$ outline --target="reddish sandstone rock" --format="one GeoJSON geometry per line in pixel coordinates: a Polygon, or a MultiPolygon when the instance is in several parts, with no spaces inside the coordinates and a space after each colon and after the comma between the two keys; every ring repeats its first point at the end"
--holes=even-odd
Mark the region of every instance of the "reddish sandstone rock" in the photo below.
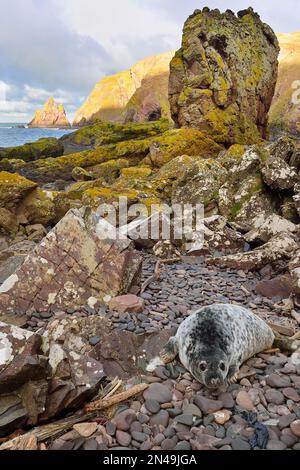
{"type": "Polygon", "coordinates": [[[117,312],[122,313],[142,313],[144,309],[144,301],[140,298],[135,295],[130,294],[122,296],[116,297],[110,301],[109,306],[110,309],[117,312]]]}
{"type": "Polygon", "coordinates": [[[106,296],[114,297],[128,291],[139,275],[141,264],[141,256],[132,249],[130,240],[126,239],[118,240],[108,239],[107,228],[112,226],[89,211],[83,210],[71,210],[25,260],[19,269],[5,281],[0,290],[0,314],[15,313],[47,312],[51,309],[67,310],[69,308],[79,308],[83,306],[95,307],[101,303],[106,296]]]}
{"type": "Polygon", "coordinates": [[[290,275],[286,274],[287,275],[278,276],[275,278],[268,280],[259,282],[255,288],[256,293],[260,295],[271,299],[275,297],[279,297],[283,299],[289,298],[293,290],[292,287],[292,279],[290,275]]]}

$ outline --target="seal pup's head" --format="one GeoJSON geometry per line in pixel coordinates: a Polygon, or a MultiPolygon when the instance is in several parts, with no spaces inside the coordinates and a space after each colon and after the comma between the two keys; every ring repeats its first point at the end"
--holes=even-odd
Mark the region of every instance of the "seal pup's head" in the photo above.
{"type": "Polygon", "coordinates": [[[216,389],[226,384],[229,368],[228,362],[225,355],[212,356],[200,357],[198,361],[191,366],[191,371],[195,379],[210,389],[216,389]]]}

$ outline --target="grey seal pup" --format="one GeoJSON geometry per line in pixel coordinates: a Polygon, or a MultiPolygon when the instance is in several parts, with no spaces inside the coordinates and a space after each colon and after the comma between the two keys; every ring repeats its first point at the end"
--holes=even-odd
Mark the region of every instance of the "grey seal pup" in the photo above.
{"type": "Polygon", "coordinates": [[[181,324],[175,337],[171,338],[161,353],[160,358],[163,364],[171,363],[178,355],[181,362],[197,381],[209,388],[216,388],[233,383],[237,380],[237,375],[242,364],[247,360],[257,354],[272,347],[275,337],[271,328],[261,319],[252,312],[241,306],[222,304],[215,304],[200,309],[185,320],[181,324]]]}

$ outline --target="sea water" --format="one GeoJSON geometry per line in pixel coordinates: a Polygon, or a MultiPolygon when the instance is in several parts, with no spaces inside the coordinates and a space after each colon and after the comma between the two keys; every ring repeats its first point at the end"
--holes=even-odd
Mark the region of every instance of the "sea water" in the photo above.
{"type": "Polygon", "coordinates": [[[0,123],[0,147],[13,147],[22,145],[26,143],[34,142],[40,139],[40,138],[51,137],[59,138],[66,134],[75,131],[71,129],[41,128],[23,128],[17,127],[23,124],[7,123],[0,123]]]}

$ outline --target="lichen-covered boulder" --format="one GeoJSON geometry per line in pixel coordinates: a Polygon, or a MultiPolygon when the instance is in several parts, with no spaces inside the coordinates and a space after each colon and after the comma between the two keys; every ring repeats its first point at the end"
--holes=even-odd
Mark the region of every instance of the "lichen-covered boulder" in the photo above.
{"type": "Polygon", "coordinates": [[[127,292],[133,283],[138,280],[141,263],[141,256],[131,248],[131,243],[129,239],[116,240],[109,238],[107,231],[108,226],[113,227],[96,215],[85,209],[81,210],[71,210],[43,240],[27,258],[18,270],[4,282],[0,289],[0,314],[16,313],[25,314],[36,311],[43,312],[53,309],[64,310],[86,306],[95,307],[100,304],[107,295],[113,297],[127,292]]]}
{"type": "Polygon", "coordinates": [[[218,256],[207,259],[208,264],[218,265],[234,269],[239,269],[251,271],[259,270],[269,264],[273,264],[284,259],[284,261],[291,259],[294,255],[298,248],[298,244],[295,240],[294,236],[288,233],[279,233],[271,239],[264,245],[249,252],[236,254],[225,256],[218,256]]]}
{"type": "Polygon", "coordinates": [[[282,159],[274,156],[268,159],[261,171],[263,178],[264,182],[271,188],[276,190],[288,190],[293,188],[298,181],[299,183],[299,177],[297,171],[282,159]]]}
{"type": "Polygon", "coordinates": [[[212,216],[204,219],[203,232],[204,237],[199,236],[196,232],[192,241],[187,246],[189,255],[200,255],[207,254],[216,255],[217,253],[228,254],[244,251],[246,244],[243,235],[230,227],[226,218],[218,215],[212,216]]]}
{"type": "Polygon", "coordinates": [[[220,188],[226,180],[227,175],[227,171],[219,162],[212,159],[194,159],[186,170],[181,166],[179,160],[178,170],[180,173],[177,179],[173,182],[172,200],[176,203],[199,204],[203,204],[205,208],[213,201],[218,201],[218,192],[220,188]]]}
{"type": "Polygon", "coordinates": [[[260,155],[255,147],[250,147],[244,154],[231,168],[228,173],[226,181],[221,187],[219,191],[218,205],[221,214],[237,225],[241,230],[248,231],[253,228],[253,221],[258,215],[266,217],[272,214],[274,210],[274,202],[270,195],[266,192],[260,171],[261,159],[260,155]]]}
{"type": "MultiPolygon", "coordinates": [[[[4,169],[11,172],[18,171],[19,174],[39,183],[50,183],[57,180],[73,181],[72,172],[76,167],[80,167],[90,172],[96,166],[117,160],[130,159],[136,166],[139,162],[143,162],[143,166],[152,166],[158,169],[174,158],[181,155],[198,156],[202,158],[214,158],[223,150],[222,146],[216,143],[208,136],[202,132],[196,129],[175,129],[164,133],[155,137],[137,138],[124,140],[116,143],[106,144],[102,144],[94,149],[84,151],[66,155],[56,158],[41,159],[33,162],[19,162],[17,170],[11,161],[0,162],[0,170],[4,169]],[[149,151],[154,143],[158,144],[159,151],[154,155],[149,151]]],[[[101,170],[96,174],[101,178],[101,170]]]]}
{"type": "Polygon", "coordinates": [[[62,142],[55,138],[42,138],[35,142],[22,145],[22,146],[7,148],[0,148],[0,160],[5,159],[15,159],[29,162],[38,159],[51,157],[55,157],[63,155],[64,151],[64,146],[62,142]]]}
{"type": "Polygon", "coordinates": [[[9,210],[14,210],[23,199],[33,190],[37,187],[37,184],[17,174],[12,174],[4,171],[0,173],[0,207],[4,207],[9,210]]]}
{"type": "Polygon", "coordinates": [[[15,214],[8,210],[4,207],[0,207],[0,232],[4,231],[5,233],[9,233],[13,234],[17,232],[18,230],[19,225],[16,219],[15,214]]]}
{"type": "Polygon", "coordinates": [[[293,200],[297,211],[300,216],[300,183],[297,183],[294,188],[294,193],[293,200]]]}
{"type": "Polygon", "coordinates": [[[56,210],[55,206],[54,197],[51,192],[42,191],[42,190],[38,188],[33,191],[22,201],[17,210],[17,215],[29,224],[41,224],[46,226],[53,223],[56,218],[56,210]]]}
{"type": "MultiPolygon", "coordinates": [[[[159,354],[161,348],[161,344],[165,344],[175,331],[167,329],[154,334],[138,335],[125,331],[120,331],[114,330],[113,325],[106,317],[96,316],[81,318],[69,316],[61,320],[55,319],[50,323],[44,336],[44,341],[46,350],[49,354],[49,348],[63,348],[64,351],[71,351],[77,355],[84,356],[88,354],[87,360],[93,358],[101,363],[108,378],[114,378],[117,376],[121,378],[129,378],[146,372],[146,368],[151,359],[159,354]],[[95,346],[91,347],[91,342],[95,342],[95,346]]],[[[59,360],[55,360],[54,350],[50,355],[54,360],[52,364],[56,366],[62,358],[62,356],[56,355],[59,360]]]]}
{"type": "Polygon", "coordinates": [[[35,380],[40,380],[47,377],[48,372],[47,367],[47,360],[41,352],[42,339],[40,335],[31,333],[31,332],[0,322],[0,394],[9,393],[19,388],[27,382],[35,380]]]}
{"type": "Polygon", "coordinates": [[[258,216],[254,223],[256,227],[245,235],[246,242],[252,243],[253,242],[264,243],[268,242],[271,238],[280,233],[296,233],[298,229],[296,225],[293,223],[276,214],[272,214],[272,215],[263,221],[262,217],[258,216]]]}
{"type": "Polygon", "coordinates": [[[30,427],[56,416],[81,407],[87,401],[96,396],[105,377],[102,364],[87,355],[91,350],[88,336],[85,344],[81,337],[88,331],[92,336],[104,326],[105,320],[99,317],[91,319],[79,320],[70,317],[66,320],[52,322],[44,336],[10,325],[0,322],[0,436],[7,436],[17,429],[23,426],[30,427]],[[89,323],[88,328],[84,328],[85,320],[89,323]]]}
{"type": "Polygon", "coordinates": [[[250,9],[239,12],[236,17],[229,9],[222,15],[219,10],[196,10],[185,23],[181,48],[171,62],[169,93],[172,117],[178,126],[193,127],[207,131],[219,142],[228,144],[239,143],[253,143],[266,135],[267,116],[273,96],[277,78],[279,46],[277,38],[271,28],[260,20],[259,16],[250,9]]]}
{"type": "Polygon", "coordinates": [[[297,224],[299,223],[299,215],[297,210],[295,201],[293,200],[293,196],[283,196],[283,201],[280,208],[280,213],[283,218],[297,224]]]}

